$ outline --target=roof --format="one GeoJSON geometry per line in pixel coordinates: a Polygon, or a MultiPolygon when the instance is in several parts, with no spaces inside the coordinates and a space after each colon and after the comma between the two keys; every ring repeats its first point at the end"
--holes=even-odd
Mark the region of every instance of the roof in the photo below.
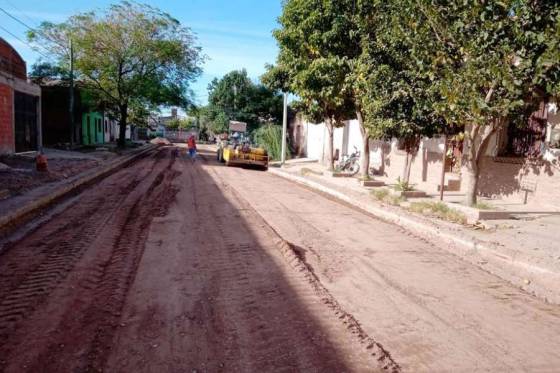
{"type": "Polygon", "coordinates": [[[246,132],[247,127],[247,123],[243,122],[235,121],[230,121],[229,124],[229,130],[235,132],[246,132]]]}

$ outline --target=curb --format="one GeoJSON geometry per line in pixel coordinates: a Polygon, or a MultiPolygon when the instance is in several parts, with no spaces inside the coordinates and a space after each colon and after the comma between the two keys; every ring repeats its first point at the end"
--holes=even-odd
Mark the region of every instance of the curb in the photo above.
{"type": "Polygon", "coordinates": [[[308,187],[325,194],[390,223],[395,224],[431,240],[436,240],[445,244],[440,246],[448,251],[488,272],[497,276],[528,292],[551,303],[560,304],[560,273],[520,260],[497,249],[497,246],[483,242],[473,237],[463,237],[455,233],[446,231],[440,227],[409,218],[400,214],[374,206],[372,203],[362,203],[343,193],[311,180],[275,169],[269,169],[269,173],[308,187]]]}
{"type": "Polygon", "coordinates": [[[41,209],[47,207],[63,197],[96,180],[112,173],[124,167],[133,162],[142,155],[158,147],[154,145],[149,145],[124,157],[126,158],[116,160],[90,172],[85,175],[81,174],[77,175],[70,179],[65,184],[51,192],[25,205],[6,215],[0,216],[0,233],[10,229],[10,227],[41,209]]]}

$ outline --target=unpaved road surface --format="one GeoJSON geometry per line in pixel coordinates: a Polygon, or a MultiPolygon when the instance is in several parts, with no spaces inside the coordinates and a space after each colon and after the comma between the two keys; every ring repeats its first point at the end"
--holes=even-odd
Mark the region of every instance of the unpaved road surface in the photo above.
{"type": "Polygon", "coordinates": [[[354,319],[345,313],[314,279],[293,250],[262,222],[257,214],[227,186],[208,171],[217,165],[202,158],[196,164],[177,156],[174,147],[158,149],[140,161],[88,189],[65,209],[22,239],[7,245],[0,256],[0,370],[7,372],[81,372],[85,371],[134,372],[341,372],[397,371],[398,367],[380,345],[363,333],[354,319]]]}
{"type": "Polygon", "coordinates": [[[8,244],[0,255],[0,371],[11,372],[362,372],[391,371],[430,372],[560,372],[560,308],[543,303],[495,277],[398,228],[268,173],[220,166],[207,150],[195,164],[177,155],[173,147],[163,147],[88,189],[27,235],[8,244]]]}

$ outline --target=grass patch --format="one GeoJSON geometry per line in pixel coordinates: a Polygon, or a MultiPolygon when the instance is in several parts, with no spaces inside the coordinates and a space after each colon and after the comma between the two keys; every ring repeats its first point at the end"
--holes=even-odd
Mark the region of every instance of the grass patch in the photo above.
{"type": "Polygon", "coordinates": [[[371,194],[377,199],[380,200],[380,201],[385,199],[389,194],[389,190],[388,190],[384,188],[380,189],[376,189],[372,190],[371,194]]]}
{"type": "Polygon", "coordinates": [[[434,216],[441,219],[455,223],[466,224],[467,220],[466,216],[459,211],[449,207],[445,203],[439,202],[413,202],[408,209],[412,212],[420,213],[424,215],[434,216]]]}
{"type": "Polygon", "coordinates": [[[404,197],[392,195],[389,190],[385,188],[381,188],[383,189],[374,189],[371,193],[374,198],[382,202],[388,203],[388,204],[396,206],[400,206],[400,204],[406,200],[404,197]]]}
{"type": "Polygon", "coordinates": [[[300,173],[302,176],[306,176],[311,174],[315,175],[319,175],[319,176],[323,175],[323,172],[313,170],[309,168],[305,167],[301,169],[300,168],[300,173]]]}
{"type": "Polygon", "coordinates": [[[414,190],[414,186],[408,182],[401,180],[400,177],[399,177],[396,182],[396,185],[394,186],[394,190],[403,192],[412,191],[414,190]]]}
{"type": "Polygon", "coordinates": [[[473,206],[477,209],[482,210],[492,210],[493,208],[493,206],[485,202],[479,202],[473,206]]]}

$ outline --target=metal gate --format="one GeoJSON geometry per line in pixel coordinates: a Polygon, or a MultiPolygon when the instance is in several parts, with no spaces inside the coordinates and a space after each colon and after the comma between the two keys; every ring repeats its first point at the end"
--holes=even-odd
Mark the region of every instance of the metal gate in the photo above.
{"type": "Polygon", "coordinates": [[[521,157],[537,157],[542,155],[542,149],[546,136],[548,113],[546,109],[546,102],[542,101],[540,104],[539,109],[532,113],[527,122],[520,126],[511,123],[508,129],[508,154],[521,157]]]}
{"type": "Polygon", "coordinates": [[[15,92],[14,99],[15,133],[15,148],[16,152],[24,152],[37,150],[38,135],[37,120],[37,97],[16,91],[15,92]]]}

